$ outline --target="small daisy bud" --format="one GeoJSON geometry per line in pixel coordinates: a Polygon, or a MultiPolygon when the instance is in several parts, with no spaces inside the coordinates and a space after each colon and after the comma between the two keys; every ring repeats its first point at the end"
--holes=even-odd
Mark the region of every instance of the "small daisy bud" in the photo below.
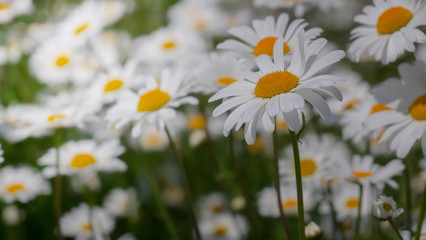
{"type": "Polygon", "coordinates": [[[315,223],[312,221],[305,226],[305,233],[306,239],[310,240],[314,240],[321,239],[322,235],[322,231],[320,227],[315,223]]]}
{"type": "Polygon", "coordinates": [[[397,209],[396,203],[393,199],[392,197],[381,196],[376,200],[374,201],[371,208],[371,212],[372,216],[380,221],[386,221],[392,218],[396,218],[398,216],[403,212],[402,208],[397,209]]]}

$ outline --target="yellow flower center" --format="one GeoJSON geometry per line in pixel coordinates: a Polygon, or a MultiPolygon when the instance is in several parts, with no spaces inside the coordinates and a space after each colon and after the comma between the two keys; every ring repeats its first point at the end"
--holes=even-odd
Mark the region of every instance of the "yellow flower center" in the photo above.
{"type": "Polygon", "coordinates": [[[122,87],[123,83],[123,81],[119,79],[113,79],[111,80],[105,85],[104,90],[105,93],[109,92],[114,91],[122,87]]]}
{"type": "Polygon", "coordinates": [[[53,114],[49,116],[47,120],[48,122],[53,123],[58,119],[66,119],[67,117],[66,115],[62,114],[53,114]]]}
{"type": "Polygon", "coordinates": [[[375,104],[372,108],[370,112],[370,115],[375,113],[387,110],[391,110],[391,108],[390,108],[385,105],[377,103],[378,104],[375,104]]]}
{"type": "Polygon", "coordinates": [[[223,77],[218,79],[217,78],[217,83],[220,85],[226,85],[226,86],[231,84],[237,81],[238,80],[232,77],[223,77]]]}
{"type": "Polygon", "coordinates": [[[417,120],[426,120],[426,94],[417,98],[411,105],[409,110],[412,117],[417,120]]]}
{"type": "Polygon", "coordinates": [[[164,42],[162,46],[164,50],[168,50],[172,49],[176,47],[176,45],[175,41],[171,40],[164,42]]]}
{"type": "MultiPolygon", "coordinates": [[[[258,42],[256,46],[255,46],[253,50],[253,54],[257,56],[264,54],[266,54],[272,57],[273,55],[273,51],[274,45],[276,41],[279,38],[275,37],[266,37],[258,42]]],[[[284,55],[288,53],[290,51],[290,47],[284,41],[283,46],[283,53],[284,55]]]]}
{"type": "Polygon", "coordinates": [[[72,159],[71,164],[70,162],[71,167],[76,168],[83,168],[91,165],[95,163],[96,161],[94,157],[90,154],[78,154],[72,159]]]}
{"type": "Polygon", "coordinates": [[[224,210],[223,206],[219,205],[214,205],[212,206],[211,207],[211,211],[216,214],[219,213],[223,212],[224,210]]]}
{"type": "Polygon", "coordinates": [[[348,110],[353,109],[358,103],[359,105],[360,100],[358,99],[352,99],[354,100],[350,100],[346,105],[344,108],[344,110],[348,110]]]}
{"type": "Polygon", "coordinates": [[[298,77],[287,71],[279,71],[277,72],[270,73],[260,78],[255,88],[255,96],[263,98],[271,98],[277,95],[288,92],[294,88],[298,85],[298,77]]]}
{"type": "Polygon", "coordinates": [[[201,20],[200,20],[196,22],[195,26],[194,26],[196,30],[201,31],[203,31],[207,29],[207,23],[205,21],[201,20]]]}
{"type": "Polygon", "coordinates": [[[161,139],[162,139],[160,135],[161,134],[156,133],[154,134],[150,134],[152,135],[147,136],[147,141],[146,141],[148,146],[151,147],[157,146],[160,142],[161,144],[161,139]]]}
{"type": "Polygon", "coordinates": [[[85,225],[84,223],[81,227],[83,231],[92,231],[93,228],[91,224],[87,223],[85,225]]]}
{"type": "Polygon", "coordinates": [[[64,56],[59,56],[56,60],[55,62],[57,67],[63,67],[69,63],[69,57],[62,55],[64,56]]]}
{"type": "Polygon", "coordinates": [[[345,206],[350,209],[358,208],[359,206],[359,199],[355,198],[350,198],[346,200],[345,206]]]}
{"type": "Polygon", "coordinates": [[[352,171],[352,173],[355,177],[360,178],[364,178],[369,177],[374,175],[374,173],[366,171],[352,171]]]}
{"type": "Polygon", "coordinates": [[[307,158],[300,160],[301,169],[301,173],[302,177],[304,177],[309,176],[314,174],[317,168],[317,166],[314,160],[307,158]]]}
{"type": "Polygon", "coordinates": [[[137,108],[139,112],[146,111],[154,111],[159,109],[163,106],[170,100],[170,95],[165,92],[164,92],[159,89],[155,89],[140,96],[140,99],[137,108]]]}
{"type": "Polygon", "coordinates": [[[386,202],[382,202],[384,203],[381,203],[381,205],[384,209],[387,213],[390,209],[391,210],[393,211],[393,209],[392,205],[386,202]]]}
{"type": "Polygon", "coordinates": [[[379,34],[391,34],[405,26],[406,26],[413,16],[412,12],[405,8],[401,7],[392,7],[381,14],[377,22],[377,30],[379,34]]]}
{"type": "Polygon", "coordinates": [[[226,235],[227,231],[228,231],[226,226],[222,225],[223,224],[219,224],[215,227],[214,234],[214,235],[218,236],[222,236],[226,235]]]}
{"type": "Polygon", "coordinates": [[[192,130],[204,129],[206,125],[206,121],[204,117],[201,115],[197,115],[199,114],[195,115],[189,116],[188,121],[188,127],[192,130]]]}
{"type": "Polygon", "coordinates": [[[290,199],[288,200],[282,201],[281,205],[282,205],[283,210],[292,208],[296,208],[297,206],[297,200],[295,199],[290,199]]]}
{"type": "Polygon", "coordinates": [[[6,192],[13,194],[20,191],[24,191],[25,190],[25,186],[19,183],[15,183],[10,185],[6,188],[6,192]]]}
{"type": "Polygon", "coordinates": [[[0,10],[5,10],[9,9],[10,5],[11,4],[5,3],[0,3],[0,10]]]}
{"type": "Polygon", "coordinates": [[[78,35],[85,31],[89,26],[89,24],[87,23],[85,23],[76,28],[74,34],[77,35],[78,35]]]}

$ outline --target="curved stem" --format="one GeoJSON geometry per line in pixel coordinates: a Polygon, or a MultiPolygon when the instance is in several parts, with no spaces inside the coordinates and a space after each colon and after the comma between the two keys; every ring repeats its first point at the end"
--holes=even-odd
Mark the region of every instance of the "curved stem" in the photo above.
{"type": "Polygon", "coordinates": [[[194,207],[194,203],[191,190],[190,188],[189,181],[185,166],[183,160],[177,150],[175,143],[172,138],[168,129],[166,125],[165,127],[165,131],[168,137],[169,143],[170,148],[176,160],[181,173],[187,199],[188,208],[192,219],[196,237],[198,240],[202,240],[201,235],[199,229],[197,220],[194,207]]]}
{"type": "Polygon", "coordinates": [[[56,129],[54,134],[54,138],[56,151],[56,175],[54,181],[54,201],[55,217],[58,239],[62,240],[64,239],[62,234],[60,221],[61,215],[61,184],[60,163],[60,152],[59,152],[61,144],[62,139],[61,129],[56,129]]]}
{"type": "Polygon", "coordinates": [[[281,222],[284,228],[286,233],[287,239],[292,239],[291,236],[290,230],[287,219],[283,210],[282,204],[281,191],[280,187],[279,170],[278,149],[278,141],[277,137],[276,126],[273,132],[273,145],[274,165],[274,183],[275,189],[277,193],[277,200],[279,208],[281,222]]]}
{"type": "Polygon", "coordinates": [[[359,184],[359,201],[358,212],[356,221],[355,232],[355,239],[360,239],[359,237],[359,233],[361,218],[362,202],[363,192],[363,188],[362,184],[359,184]]]}
{"type": "Polygon", "coordinates": [[[400,233],[393,220],[394,219],[390,219],[388,220],[393,230],[394,230],[398,237],[398,239],[403,240],[403,239],[400,233]]]}
{"type": "Polygon", "coordinates": [[[423,194],[421,206],[420,213],[418,218],[419,220],[417,226],[417,227],[415,235],[415,239],[418,240],[420,239],[421,231],[425,214],[426,204],[426,184],[425,187],[423,194]]]}
{"type": "Polygon", "coordinates": [[[299,238],[299,240],[305,240],[305,231],[304,214],[303,193],[302,180],[301,171],[300,158],[298,145],[298,141],[296,135],[297,134],[293,131],[289,130],[292,142],[293,151],[294,157],[294,162],[296,179],[297,191],[297,196],[298,216],[299,238]]]}

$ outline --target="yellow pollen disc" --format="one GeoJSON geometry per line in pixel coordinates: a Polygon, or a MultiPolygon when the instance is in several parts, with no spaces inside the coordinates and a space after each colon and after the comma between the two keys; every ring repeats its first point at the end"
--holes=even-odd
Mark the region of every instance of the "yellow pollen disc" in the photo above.
{"type": "Polygon", "coordinates": [[[292,208],[296,208],[297,206],[297,200],[293,199],[289,199],[291,200],[282,201],[282,207],[284,210],[287,209],[292,208]]]}
{"type": "Polygon", "coordinates": [[[56,62],[56,66],[59,67],[63,67],[68,64],[69,60],[70,59],[66,56],[61,56],[57,58],[55,64],[56,62]]]}
{"type": "Polygon", "coordinates": [[[352,173],[355,177],[360,178],[364,178],[369,177],[374,175],[374,173],[366,171],[352,171],[352,173]]]}
{"type": "Polygon", "coordinates": [[[260,78],[255,88],[255,96],[262,98],[271,98],[277,95],[288,92],[294,88],[298,85],[298,77],[287,71],[279,71],[277,72],[270,73],[260,78]]]}
{"type": "Polygon", "coordinates": [[[74,168],[83,168],[93,164],[96,162],[95,158],[90,154],[77,154],[72,160],[70,165],[74,168]]]}
{"type": "Polygon", "coordinates": [[[80,227],[85,231],[91,231],[93,229],[91,224],[84,224],[80,227]]]}
{"type": "Polygon", "coordinates": [[[393,208],[391,204],[385,202],[381,204],[385,211],[388,212],[389,210],[393,210],[393,208]]]}
{"type": "Polygon", "coordinates": [[[350,101],[349,101],[345,107],[344,106],[344,110],[349,110],[355,107],[360,101],[359,99],[354,99],[350,101]]]}
{"type": "Polygon", "coordinates": [[[14,193],[25,190],[25,186],[21,184],[17,183],[18,184],[12,184],[7,187],[6,191],[9,193],[14,193]]]}
{"type": "Polygon", "coordinates": [[[350,198],[352,199],[348,199],[345,204],[347,208],[353,209],[354,208],[358,208],[359,206],[359,200],[354,198],[350,198]]]}
{"type": "Polygon", "coordinates": [[[370,112],[370,115],[375,113],[387,110],[391,110],[392,109],[382,104],[377,103],[379,104],[375,104],[372,108],[370,112]]]}
{"type": "Polygon", "coordinates": [[[396,31],[407,25],[410,20],[411,20],[413,16],[412,12],[405,8],[401,7],[392,7],[381,14],[377,22],[377,30],[379,34],[391,34],[396,31]]]}
{"type": "Polygon", "coordinates": [[[217,83],[220,85],[226,85],[226,86],[231,84],[237,81],[237,79],[230,77],[224,77],[217,79],[217,83]]]}
{"type": "Polygon", "coordinates": [[[417,120],[426,120],[426,94],[417,98],[411,105],[409,110],[412,117],[417,120]]]}
{"type": "Polygon", "coordinates": [[[193,116],[189,116],[188,121],[188,126],[191,130],[195,130],[204,129],[206,125],[206,121],[204,117],[201,115],[191,115],[193,116]]]}
{"type": "Polygon", "coordinates": [[[216,226],[214,231],[214,235],[218,236],[222,236],[226,235],[227,231],[227,227],[223,225],[220,224],[216,226]]]}
{"type": "Polygon", "coordinates": [[[54,114],[50,116],[49,116],[47,120],[48,122],[52,123],[58,119],[66,119],[67,117],[66,115],[62,114],[54,114]]]}
{"type": "Polygon", "coordinates": [[[123,86],[123,81],[119,79],[113,79],[111,80],[105,85],[104,90],[105,93],[117,90],[117,89],[121,88],[122,84],[123,86]]]}
{"type": "Polygon", "coordinates": [[[317,166],[314,160],[307,158],[305,159],[301,159],[300,161],[301,169],[301,173],[302,177],[310,176],[311,175],[315,173],[317,166]]]}
{"type": "Polygon", "coordinates": [[[9,9],[10,5],[7,3],[0,3],[0,10],[4,10],[9,9]]]}
{"type": "Polygon", "coordinates": [[[276,126],[277,130],[288,130],[288,127],[285,121],[283,120],[277,120],[276,122],[276,126]]]}
{"type": "Polygon", "coordinates": [[[202,31],[207,29],[207,25],[205,21],[199,20],[201,21],[198,21],[195,25],[195,29],[199,31],[202,31]]]}
{"type": "Polygon", "coordinates": [[[74,35],[78,35],[85,31],[88,27],[89,25],[90,24],[86,23],[81,25],[77,28],[76,29],[74,33],[76,34],[74,35]]]}
{"type": "Polygon", "coordinates": [[[247,145],[247,150],[252,153],[257,152],[261,150],[263,146],[263,142],[261,137],[258,137],[256,136],[254,144],[250,145],[247,145]]]}
{"type": "Polygon", "coordinates": [[[160,89],[156,89],[149,92],[148,92],[141,96],[137,108],[139,112],[146,111],[154,111],[159,109],[163,106],[170,100],[170,96],[166,93],[160,90],[160,89]]]}
{"type": "Polygon", "coordinates": [[[220,213],[223,212],[224,208],[220,205],[213,205],[211,208],[212,212],[218,214],[216,213],[220,213]]]}
{"type": "MultiPolygon", "coordinates": [[[[273,55],[273,51],[274,45],[275,43],[278,38],[276,37],[266,37],[258,42],[256,46],[255,46],[253,50],[253,54],[257,56],[264,54],[266,54],[272,57],[273,55]]],[[[283,53],[284,55],[288,53],[290,51],[290,47],[284,42],[283,47],[283,53]]]]}
{"type": "Polygon", "coordinates": [[[169,50],[173,48],[175,48],[176,44],[174,41],[168,41],[162,44],[164,45],[162,46],[164,50],[169,50]]]}

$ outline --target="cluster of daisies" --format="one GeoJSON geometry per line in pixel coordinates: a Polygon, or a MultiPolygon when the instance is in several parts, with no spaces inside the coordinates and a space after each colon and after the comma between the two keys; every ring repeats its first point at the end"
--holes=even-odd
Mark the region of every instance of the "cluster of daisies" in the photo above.
{"type": "Polygon", "coordinates": [[[56,215],[55,229],[49,229],[57,238],[104,239],[119,235],[120,240],[141,239],[136,233],[123,233],[123,219],[137,225],[146,218],[161,219],[165,225],[154,230],[173,239],[188,238],[222,240],[290,238],[313,239],[324,235],[327,239],[396,238],[426,237],[426,226],[423,222],[426,198],[418,201],[424,190],[426,178],[426,54],[426,0],[376,0],[372,1],[324,0],[283,1],[279,0],[182,0],[167,8],[167,24],[134,21],[140,12],[155,15],[163,0],[151,5],[129,0],[86,0],[74,5],[58,1],[0,0],[0,140],[4,147],[0,149],[0,194],[2,218],[5,225],[14,226],[25,221],[22,204],[32,204],[36,198],[49,203],[56,215]],[[33,159],[14,159],[24,143],[37,144],[36,150],[28,155],[33,159]],[[215,158],[212,177],[185,169],[191,164],[203,170],[215,158]],[[202,181],[217,181],[218,190],[210,193],[193,186],[202,181]],[[127,20],[135,29],[150,29],[137,37],[120,28],[127,20]],[[155,216],[145,215],[141,209],[152,198],[155,202],[155,216]],[[169,148],[178,162],[180,172],[164,153],[169,148]],[[256,188],[246,186],[244,177],[260,180],[256,188]],[[195,163],[188,163],[187,157],[203,148],[195,163]],[[181,228],[182,215],[173,213],[175,208],[182,211],[189,226],[181,228]],[[301,219],[304,228],[288,228],[301,219]],[[260,221],[279,228],[264,230],[260,221]],[[73,199],[60,199],[65,190],[73,199]],[[378,231],[393,227],[395,233],[378,231]],[[239,161],[259,157],[262,161],[239,161]],[[272,179],[271,168],[278,174],[272,179]]]}

